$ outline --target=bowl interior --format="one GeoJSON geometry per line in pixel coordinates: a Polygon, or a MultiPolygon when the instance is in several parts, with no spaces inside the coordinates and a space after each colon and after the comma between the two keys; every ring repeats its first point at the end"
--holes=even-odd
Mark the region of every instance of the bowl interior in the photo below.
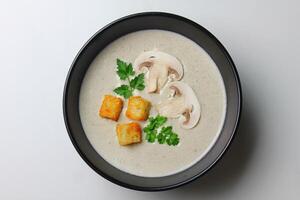
{"type": "Polygon", "coordinates": [[[214,36],[201,26],[185,18],[173,14],[150,12],[152,13],[142,13],[129,16],[118,20],[110,24],[99,31],[90,39],[80,51],[73,62],[66,81],[63,104],[65,121],[68,132],[74,146],[83,159],[98,173],[109,180],[120,185],[137,190],[145,190],[149,191],[170,189],[188,182],[203,174],[219,159],[229,144],[234,134],[239,120],[241,104],[241,96],[239,80],[235,67],[228,53],[218,40],[214,36]],[[227,99],[227,104],[226,115],[223,128],[217,141],[207,154],[199,161],[188,169],[173,175],[161,177],[142,177],[129,174],[118,169],[106,162],[94,149],[89,142],[84,132],[79,115],[79,95],[82,81],[89,66],[93,60],[103,48],[111,42],[125,34],[146,29],[158,29],[172,31],[180,34],[192,40],[202,47],[210,56],[216,64],[222,76],[224,81],[227,99]]]}

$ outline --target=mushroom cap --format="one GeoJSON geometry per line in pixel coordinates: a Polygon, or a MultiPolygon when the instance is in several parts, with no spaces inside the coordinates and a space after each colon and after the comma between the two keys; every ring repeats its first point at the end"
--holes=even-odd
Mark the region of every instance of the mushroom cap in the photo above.
{"type": "Polygon", "coordinates": [[[153,62],[162,64],[164,63],[166,67],[170,68],[175,71],[171,71],[170,73],[174,72],[178,73],[178,76],[172,78],[175,80],[179,80],[183,77],[184,71],[183,73],[183,68],[182,64],[176,57],[164,52],[163,52],[156,49],[154,50],[142,52],[135,60],[134,65],[134,69],[138,72],[142,70],[143,66],[144,63],[149,62],[153,62]]]}
{"type": "Polygon", "coordinates": [[[169,78],[170,81],[179,80],[183,77],[183,67],[180,61],[175,57],[167,53],[156,50],[151,50],[153,51],[147,51],[140,54],[136,59],[134,63],[134,67],[135,71],[139,73],[144,71],[144,68],[148,68],[149,74],[147,78],[149,87],[148,88],[148,92],[158,92],[167,82],[169,78]]]}
{"type": "Polygon", "coordinates": [[[181,97],[171,98],[167,99],[156,105],[156,108],[160,115],[170,118],[177,118],[184,113],[186,108],[185,99],[183,96],[179,96],[181,97]]]}
{"type": "Polygon", "coordinates": [[[177,82],[172,82],[167,85],[167,89],[175,90],[174,95],[175,93],[175,98],[168,99],[157,106],[157,109],[159,113],[166,116],[171,118],[175,118],[179,116],[179,121],[182,128],[186,129],[190,129],[196,126],[200,118],[201,112],[201,108],[198,100],[192,88],[187,84],[183,82],[175,81],[177,82]],[[179,92],[179,96],[176,97],[176,93],[178,94],[179,92]],[[184,100],[183,104],[182,102],[182,97],[184,100]]]}

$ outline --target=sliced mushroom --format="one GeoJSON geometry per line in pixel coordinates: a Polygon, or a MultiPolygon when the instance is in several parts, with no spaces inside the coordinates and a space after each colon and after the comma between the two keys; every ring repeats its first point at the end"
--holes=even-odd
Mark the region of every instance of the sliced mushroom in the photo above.
{"type": "Polygon", "coordinates": [[[198,100],[194,92],[191,87],[187,83],[177,81],[169,83],[163,93],[164,96],[165,91],[170,93],[172,96],[155,106],[159,114],[169,118],[179,118],[179,120],[181,127],[186,129],[190,129],[196,126],[200,118],[201,108],[198,100]]]}
{"type": "Polygon", "coordinates": [[[162,89],[169,79],[170,81],[179,80],[183,77],[183,67],[179,60],[175,57],[166,53],[157,50],[153,50],[144,52],[137,57],[134,63],[134,67],[136,72],[142,72],[145,68],[148,69],[149,75],[148,73],[147,81],[148,93],[159,93],[161,89],[162,89]]]}

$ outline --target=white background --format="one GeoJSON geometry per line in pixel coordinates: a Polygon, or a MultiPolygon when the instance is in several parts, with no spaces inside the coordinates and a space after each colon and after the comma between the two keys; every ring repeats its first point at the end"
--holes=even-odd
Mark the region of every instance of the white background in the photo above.
{"type": "Polygon", "coordinates": [[[300,3],[296,1],[218,1],[214,0],[206,1],[166,1],[152,0],[64,1],[60,0],[38,1],[0,1],[0,7],[0,98],[0,154],[0,200],[28,199],[33,200],[56,199],[119,199],[126,200],[171,199],[223,199],[263,199],[299,199],[300,193],[300,105],[300,65],[300,3]],[[111,21],[128,14],[142,11],[166,11],[182,15],[195,21],[207,28],[225,45],[234,60],[241,78],[244,96],[244,110],[240,129],[232,146],[223,159],[207,175],[188,185],[171,191],[152,193],[139,192],[125,189],[111,183],[98,175],[84,163],[71,144],[64,125],[62,110],[62,98],[64,82],[71,62],[82,45],[99,29],[111,21]]]}

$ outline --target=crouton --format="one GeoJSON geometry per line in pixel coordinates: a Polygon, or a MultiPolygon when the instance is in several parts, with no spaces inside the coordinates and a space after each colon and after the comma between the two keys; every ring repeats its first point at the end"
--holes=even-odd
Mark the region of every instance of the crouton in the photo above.
{"type": "Polygon", "coordinates": [[[120,98],[110,95],[105,95],[105,96],[100,109],[99,111],[99,115],[104,118],[107,118],[116,121],[118,121],[119,117],[123,107],[123,100],[120,98]]]}
{"type": "Polygon", "coordinates": [[[116,129],[118,140],[120,145],[125,146],[123,145],[128,145],[136,143],[140,143],[142,139],[142,130],[139,124],[135,122],[130,122],[132,123],[124,124],[117,124],[116,129]]]}
{"type": "Polygon", "coordinates": [[[128,105],[126,112],[126,116],[131,119],[133,120],[144,121],[148,119],[149,113],[151,107],[151,103],[148,100],[144,99],[140,96],[133,96],[129,98],[128,105]]]}

